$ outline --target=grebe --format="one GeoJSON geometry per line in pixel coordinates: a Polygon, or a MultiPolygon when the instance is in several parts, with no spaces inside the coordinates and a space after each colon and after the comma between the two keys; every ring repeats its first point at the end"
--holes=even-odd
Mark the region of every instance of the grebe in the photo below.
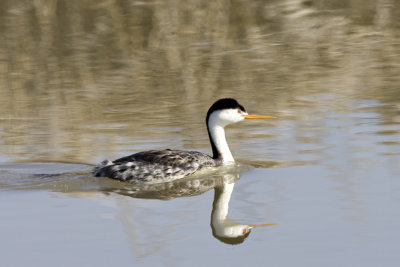
{"type": "Polygon", "coordinates": [[[105,160],[92,171],[95,176],[103,176],[115,179],[137,183],[151,183],[164,182],[182,178],[192,174],[206,167],[215,167],[234,163],[234,159],[229,149],[225,136],[224,127],[230,124],[239,122],[245,119],[267,119],[274,118],[273,116],[257,115],[249,115],[243,106],[238,103],[235,99],[229,98],[224,98],[216,101],[207,112],[206,121],[209,137],[213,153],[213,157],[200,152],[165,149],[166,150],[153,150],[145,151],[130,155],[113,161],[105,160]]]}

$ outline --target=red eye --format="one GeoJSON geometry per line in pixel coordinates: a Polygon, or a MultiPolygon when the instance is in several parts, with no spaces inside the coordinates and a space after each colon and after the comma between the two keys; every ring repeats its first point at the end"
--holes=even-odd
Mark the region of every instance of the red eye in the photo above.
{"type": "Polygon", "coordinates": [[[237,111],[240,115],[241,114],[241,110],[238,109],[237,111]]]}

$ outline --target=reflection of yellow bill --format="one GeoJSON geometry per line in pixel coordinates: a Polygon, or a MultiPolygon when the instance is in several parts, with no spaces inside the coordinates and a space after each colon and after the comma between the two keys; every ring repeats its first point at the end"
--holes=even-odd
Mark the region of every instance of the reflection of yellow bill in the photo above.
{"type": "Polygon", "coordinates": [[[264,227],[278,225],[276,224],[262,224],[258,225],[248,225],[249,230],[250,229],[260,227],[264,227]]]}
{"type": "Polygon", "coordinates": [[[254,115],[248,114],[246,115],[241,115],[246,119],[272,119],[277,117],[265,115],[254,115]]]}

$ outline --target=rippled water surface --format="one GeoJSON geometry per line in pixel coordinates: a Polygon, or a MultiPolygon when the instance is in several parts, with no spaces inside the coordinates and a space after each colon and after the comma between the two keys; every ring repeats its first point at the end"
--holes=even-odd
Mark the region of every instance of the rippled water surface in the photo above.
{"type": "Polygon", "coordinates": [[[247,1],[10,1],[0,2],[0,266],[7,266],[215,266],[219,265],[248,266],[398,266],[400,238],[400,5],[396,0],[247,1]],[[106,178],[93,178],[90,172],[94,165],[106,158],[113,159],[146,149],[173,148],[211,152],[204,120],[209,106],[220,97],[235,97],[250,113],[274,115],[278,119],[262,121],[246,121],[227,127],[227,138],[237,162],[237,166],[168,183],[135,186],[106,178]]]}

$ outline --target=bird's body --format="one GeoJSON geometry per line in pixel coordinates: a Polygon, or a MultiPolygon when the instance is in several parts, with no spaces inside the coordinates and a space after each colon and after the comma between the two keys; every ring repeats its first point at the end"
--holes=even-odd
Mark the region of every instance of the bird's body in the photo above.
{"type": "Polygon", "coordinates": [[[140,152],[135,154],[112,161],[103,161],[100,165],[95,168],[93,172],[95,176],[104,176],[124,181],[136,183],[153,183],[169,181],[185,177],[208,167],[217,167],[221,165],[232,164],[234,160],[226,141],[224,127],[229,124],[238,122],[246,118],[273,118],[270,116],[252,115],[248,115],[244,108],[236,100],[229,98],[225,98],[217,101],[211,106],[207,114],[206,121],[209,137],[213,152],[213,158],[204,153],[193,151],[188,151],[165,149],[167,150],[152,150],[140,152]]]}
{"type": "Polygon", "coordinates": [[[167,150],[152,150],[140,152],[114,161],[103,161],[101,165],[97,167],[94,172],[96,176],[105,176],[125,181],[138,182],[155,182],[175,180],[192,174],[206,167],[215,167],[219,165],[213,158],[203,153],[195,151],[188,151],[165,149],[167,150]]]}

